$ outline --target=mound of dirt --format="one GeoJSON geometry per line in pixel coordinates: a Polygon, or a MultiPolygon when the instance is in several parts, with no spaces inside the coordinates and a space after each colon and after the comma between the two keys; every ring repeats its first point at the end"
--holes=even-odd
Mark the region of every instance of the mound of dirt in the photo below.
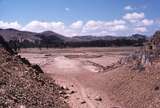
{"type": "Polygon", "coordinates": [[[33,66],[27,63],[28,62],[24,63],[24,62],[20,57],[20,56],[15,55],[11,55],[9,52],[2,48],[0,48],[0,107],[3,108],[69,108],[68,104],[64,101],[64,99],[62,95],[60,95],[60,91],[63,91],[63,89],[54,83],[54,81],[46,76],[38,66],[33,66]]]}

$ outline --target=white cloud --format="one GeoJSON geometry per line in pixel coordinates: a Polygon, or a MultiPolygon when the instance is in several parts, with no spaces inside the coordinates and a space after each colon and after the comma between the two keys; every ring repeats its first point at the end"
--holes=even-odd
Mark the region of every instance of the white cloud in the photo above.
{"type": "Polygon", "coordinates": [[[144,18],[145,16],[146,15],[142,12],[140,13],[135,12],[131,13],[128,13],[123,16],[123,19],[128,20],[128,21],[133,23],[144,18]]]}
{"type": "Polygon", "coordinates": [[[153,24],[155,22],[153,20],[143,19],[142,22],[144,26],[149,26],[153,24]]]}
{"type": "Polygon", "coordinates": [[[63,22],[45,22],[37,21],[33,21],[29,23],[22,28],[24,30],[37,32],[41,32],[47,30],[56,31],[60,32],[64,30],[65,27],[63,22]]]}
{"type": "Polygon", "coordinates": [[[65,8],[65,11],[70,11],[70,8],[65,8]]]}
{"type": "Polygon", "coordinates": [[[147,32],[147,28],[145,27],[138,27],[134,29],[134,31],[140,33],[138,32],[142,33],[147,32]]]}
{"type": "Polygon", "coordinates": [[[138,27],[140,27],[145,26],[143,27],[152,26],[154,24],[154,20],[146,19],[145,18],[143,19],[137,20],[133,22],[131,22],[132,24],[131,25],[138,27]]]}
{"type": "Polygon", "coordinates": [[[84,26],[84,29],[87,30],[106,30],[110,31],[123,30],[125,27],[126,22],[122,20],[107,21],[97,21],[92,20],[88,21],[84,26]]]}
{"type": "Polygon", "coordinates": [[[128,10],[133,10],[133,7],[129,5],[127,6],[125,6],[124,9],[130,11],[128,10]]]}
{"type": "Polygon", "coordinates": [[[85,23],[82,30],[82,32],[84,35],[88,35],[92,34],[95,35],[93,34],[99,35],[97,34],[101,35],[104,34],[102,35],[116,34],[116,32],[121,32],[127,29],[126,22],[122,20],[105,21],[99,21],[91,20],[87,22],[86,21],[86,25],[85,23]]]}
{"type": "Polygon", "coordinates": [[[7,28],[21,29],[21,26],[17,21],[13,22],[8,22],[0,21],[0,28],[6,29],[7,28]]]}
{"type": "Polygon", "coordinates": [[[145,10],[147,7],[147,5],[146,4],[142,5],[133,5],[135,6],[128,5],[124,7],[124,10],[129,11],[141,10],[145,10]]]}
{"type": "Polygon", "coordinates": [[[84,29],[87,30],[94,30],[103,28],[104,24],[103,26],[104,22],[100,21],[97,21],[91,20],[85,23],[87,24],[84,25],[84,29]]]}
{"type": "Polygon", "coordinates": [[[145,27],[150,26],[154,24],[154,20],[145,18],[145,14],[142,12],[140,13],[134,12],[132,13],[128,13],[123,16],[123,19],[131,23],[131,26],[140,27],[144,26],[145,27]]]}
{"type": "Polygon", "coordinates": [[[70,26],[72,29],[78,29],[82,28],[83,24],[83,21],[75,21],[77,22],[73,22],[70,26]]]}
{"type": "Polygon", "coordinates": [[[72,24],[67,25],[63,22],[60,21],[56,22],[55,21],[51,22],[37,21],[38,20],[32,21],[30,22],[25,25],[22,25],[17,22],[18,21],[12,22],[8,22],[0,21],[0,28],[14,28],[16,29],[30,31],[35,32],[39,32],[48,31],[48,30],[56,32],[60,34],[68,36],[83,35],[98,35],[96,36],[103,35],[128,35],[134,33],[148,33],[149,29],[150,31],[151,26],[154,26],[159,24],[158,21],[153,21],[155,20],[145,18],[145,17],[144,13],[138,13],[134,12],[132,13],[128,13],[124,15],[122,19],[116,20],[107,21],[95,20],[89,20],[85,22],[84,22],[80,20],[70,23],[72,24]]]}
{"type": "Polygon", "coordinates": [[[123,20],[112,20],[114,21],[105,22],[105,25],[109,26],[122,25],[126,24],[127,23],[123,20]]]}
{"type": "Polygon", "coordinates": [[[122,31],[128,28],[124,25],[115,25],[117,26],[110,27],[110,31],[122,31]]]}

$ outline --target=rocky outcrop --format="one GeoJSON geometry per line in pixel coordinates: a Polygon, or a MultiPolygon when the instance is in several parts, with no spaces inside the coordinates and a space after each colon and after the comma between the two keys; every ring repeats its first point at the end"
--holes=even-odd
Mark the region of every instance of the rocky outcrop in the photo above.
{"type": "MultiPolygon", "coordinates": [[[[0,108],[69,108],[68,104],[64,101],[63,95],[60,94],[59,91],[62,91],[61,87],[55,84],[53,80],[46,76],[41,69],[37,66],[33,66],[26,62],[26,64],[19,56],[15,55],[11,55],[12,51],[10,50],[6,50],[6,46],[5,48],[0,48],[0,108]]],[[[4,45],[3,43],[0,44],[4,45]]]]}
{"type": "Polygon", "coordinates": [[[156,45],[159,45],[160,43],[160,31],[157,31],[153,36],[151,40],[152,43],[156,45]]]}
{"type": "Polygon", "coordinates": [[[160,60],[160,31],[159,31],[155,32],[155,33],[148,42],[145,43],[143,47],[141,47],[141,48],[130,55],[126,57],[121,59],[120,62],[122,64],[128,64],[134,68],[132,69],[144,70],[146,67],[154,65],[153,64],[153,63],[160,60]]]}

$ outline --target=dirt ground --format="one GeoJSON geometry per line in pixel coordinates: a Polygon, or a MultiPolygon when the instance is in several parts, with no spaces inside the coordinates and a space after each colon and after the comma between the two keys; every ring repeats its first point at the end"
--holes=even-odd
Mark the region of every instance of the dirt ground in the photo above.
{"type": "MultiPolygon", "coordinates": [[[[107,79],[106,75],[108,74],[112,74],[111,71],[106,69],[107,67],[112,66],[117,63],[120,59],[120,58],[124,57],[132,52],[138,48],[128,47],[123,47],[119,48],[78,48],[56,49],[41,49],[43,50],[35,49],[22,49],[20,55],[23,57],[27,58],[31,63],[40,65],[44,72],[54,79],[55,81],[66,89],[68,89],[66,99],[66,101],[70,104],[71,108],[122,108],[118,102],[114,101],[110,95],[111,94],[106,91],[108,90],[106,85],[109,85],[109,79],[107,79]]],[[[114,71],[116,70],[115,68],[114,71]]]]}

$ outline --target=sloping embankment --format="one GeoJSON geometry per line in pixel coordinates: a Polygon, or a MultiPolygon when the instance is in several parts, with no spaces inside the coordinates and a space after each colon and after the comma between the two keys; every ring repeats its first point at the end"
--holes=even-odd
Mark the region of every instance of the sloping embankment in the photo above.
{"type": "Polygon", "coordinates": [[[59,94],[60,90],[61,92],[62,90],[59,86],[55,84],[53,80],[45,76],[45,74],[41,72],[41,70],[34,67],[28,63],[24,63],[24,59],[23,61],[19,56],[15,55],[11,55],[9,52],[2,48],[0,48],[0,107],[7,108],[68,108],[68,104],[64,101],[63,96],[59,94]]]}

